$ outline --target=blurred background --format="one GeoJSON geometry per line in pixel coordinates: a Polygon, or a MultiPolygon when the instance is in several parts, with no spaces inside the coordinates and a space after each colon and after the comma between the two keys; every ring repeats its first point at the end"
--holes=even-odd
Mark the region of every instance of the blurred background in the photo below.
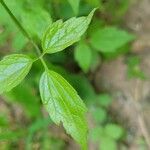
{"type": "MultiPolygon", "coordinates": [[[[46,56],[46,61],[50,68],[58,72],[66,78],[77,91],[88,107],[88,112],[87,116],[89,125],[88,144],[89,150],[150,150],[150,82],[150,27],[150,0],[55,0],[4,0],[9,8],[32,37],[39,45],[44,31],[50,24],[60,18],[66,21],[69,17],[88,15],[93,8],[98,7],[91,24],[85,35],[82,37],[81,41],[61,52],[46,56]]],[[[38,87],[39,79],[43,70],[40,62],[36,62],[26,79],[18,86],[10,92],[5,94],[0,97],[0,150],[79,150],[78,145],[65,132],[62,126],[58,127],[51,121],[41,102],[38,87]]],[[[11,53],[23,53],[35,57],[35,50],[27,39],[22,34],[0,4],[0,58],[11,53]]]]}

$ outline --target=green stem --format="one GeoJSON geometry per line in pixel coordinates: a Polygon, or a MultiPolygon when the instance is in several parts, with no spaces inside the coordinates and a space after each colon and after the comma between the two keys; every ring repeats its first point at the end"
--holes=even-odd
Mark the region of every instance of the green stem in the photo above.
{"type": "Polygon", "coordinates": [[[14,22],[22,32],[30,41],[31,39],[27,32],[26,31],[18,21],[14,15],[8,7],[3,0],[0,0],[0,2],[10,16],[14,22]]]}
{"type": "Polygon", "coordinates": [[[47,64],[46,63],[42,57],[38,58],[40,59],[46,71],[49,70],[47,64]]]}
{"type": "Polygon", "coordinates": [[[33,40],[28,33],[20,23],[15,16],[11,11],[3,0],[0,0],[0,2],[4,8],[10,16],[12,20],[13,20],[16,25],[20,30],[27,39],[28,37],[29,43],[30,41],[35,48],[37,53],[37,54],[43,65],[45,69],[48,68],[43,58],[43,54],[41,52],[40,48],[38,46],[33,40]]]}

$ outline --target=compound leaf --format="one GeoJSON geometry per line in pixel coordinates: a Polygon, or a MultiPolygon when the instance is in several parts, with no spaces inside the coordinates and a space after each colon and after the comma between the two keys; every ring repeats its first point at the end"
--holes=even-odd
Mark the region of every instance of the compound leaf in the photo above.
{"type": "Polygon", "coordinates": [[[10,55],[3,58],[4,59],[0,61],[0,93],[1,95],[4,91],[5,92],[9,91],[20,83],[25,77],[28,73],[32,65],[32,58],[31,60],[28,56],[20,54],[12,54],[14,55],[10,55]]]}
{"type": "Polygon", "coordinates": [[[81,36],[84,34],[87,29],[89,24],[90,24],[92,17],[96,9],[95,9],[86,17],[77,17],[79,18],[74,17],[70,19],[65,22],[64,22],[61,20],[59,20],[53,23],[47,30],[44,36],[42,42],[42,46],[45,54],[46,53],[55,53],[63,50],[71,45],[76,42],[80,40],[81,36]]]}
{"type": "Polygon", "coordinates": [[[42,101],[48,112],[52,120],[57,124],[63,123],[63,125],[67,132],[69,134],[81,145],[83,149],[86,149],[87,135],[87,123],[85,119],[85,114],[87,110],[86,107],[74,89],[62,76],[57,73],[49,70],[44,72],[40,80],[40,92],[42,100],[42,101]]]}

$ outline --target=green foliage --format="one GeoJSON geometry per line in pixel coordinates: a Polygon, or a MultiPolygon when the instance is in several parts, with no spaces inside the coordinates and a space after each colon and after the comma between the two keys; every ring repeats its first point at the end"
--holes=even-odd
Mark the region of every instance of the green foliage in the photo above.
{"type": "Polygon", "coordinates": [[[115,124],[107,124],[109,125],[105,126],[104,132],[112,138],[116,140],[120,139],[123,135],[123,129],[119,126],[115,124]]]}
{"type": "MultiPolygon", "coordinates": [[[[113,58],[129,51],[130,47],[130,43],[134,38],[134,36],[123,30],[118,27],[120,20],[127,9],[129,5],[129,0],[125,1],[110,0],[105,2],[101,0],[31,0],[7,0],[6,3],[21,25],[29,35],[30,40],[21,33],[3,7],[0,4],[0,45],[4,45],[11,53],[22,52],[31,56],[36,59],[32,60],[27,56],[20,54],[13,56],[22,56],[8,61],[4,59],[12,57],[5,57],[0,63],[0,93],[6,92],[12,90],[7,93],[3,94],[8,104],[16,104],[22,107],[25,119],[22,126],[19,124],[15,124],[15,131],[9,121],[9,115],[5,114],[0,114],[0,130],[4,131],[0,136],[0,140],[7,140],[7,149],[12,149],[18,144],[20,139],[25,140],[25,149],[34,149],[36,144],[41,149],[61,149],[66,149],[66,141],[56,137],[49,130],[49,123],[52,127],[52,121],[57,124],[63,124],[67,132],[86,150],[87,124],[85,116],[87,109],[77,93],[78,92],[81,97],[87,105],[91,116],[95,126],[90,132],[89,138],[99,144],[99,149],[106,150],[112,150],[116,149],[124,134],[122,127],[114,122],[116,122],[107,111],[112,101],[112,97],[108,94],[97,94],[91,82],[93,83],[93,79],[91,75],[96,71],[101,62],[107,58],[113,58]],[[82,36],[88,28],[94,13],[95,9],[87,16],[86,15],[94,7],[101,7],[95,16],[89,29],[83,38],[82,36]],[[52,120],[40,116],[45,116],[41,107],[39,93],[41,95],[42,101],[52,120]],[[25,81],[21,83],[31,68],[32,62],[34,62],[32,69],[25,81]],[[80,40],[82,38],[83,41],[74,46],[68,47],[80,40]],[[34,53],[35,49],[38,49],[38,58],[34,53]],[[46,53],[54,54],[43,58],[46,53]],[[40,80],[40,93],[38,91],[39,78],[40,80]],[[66,48],[71,51],[62,51],[66,48]],[[46,71],[43,73],[43,66],[46,71]],[[44,75],[40,79],[41,73],[44,75]],[[72,17],[75,15],[80,17],[72,17]],[[51,20],[59,20],[54,22],[51,20]],[[78,91],[76,92],[73,87],[78,91]],[[5,61],[5,67],[3,64],[5,61]],[[81,17],[83,15],[86,17],[81,17]],[[42,63],[40,64],[40,59],[42,63]],[[62,75],[61,77],[58,73],[62,75]],[[66,81],[63,77],[67,79],[66,81]]],[[[136,59],[130,60],[127,61],[128,67],[128,76],[133,77],[144,78],[144,74],[140,68],[140,61],[136,59]]],[[[0,55],[4,55],[9,52],[3,50],[0,55]]]]}
{"type": "Polygon", "coordinates": [[[106,2],[102,5],[102,9],[103,13],[107,13],[107,15],[111,16],[111,21],[114,22],[118,22],[116,23],[120,22],[121,19],[122,21],[122,16],[126,13],[130,5],[131,2],[133,2],[129,0],[121,1],[123,0],[119,1],[115,0],[110,0],[108,3],[108,1],[106,2]]]}
{"type": "Polygon", "coordinates": [[[6,132],[3,131],[1,132],[0,137],[0,141],[3,140],[11,140],[15,141],[19,139],[21,136],[22,138],[23,132],[22,130],[18,130],[17,132],[8,130],[4,131],[6,132]]]}
{"type": "MultiPolygon", "coordinates": [[[[74,139],[81,145],[84,150],[87,146],[87,138],[86,140],[87,132],[87,123],[85,118],[86,108],[84,104],[72,86],[64,79],[60,75],[53,71],[48,71],[48,68],[42,56],[46,53],[53,53],[61,51],[71,45],[75,42],[77,42],[87,29],[90,23],[94,13],[95,9],[87,16],[89,17],[72,18],[63,23],[61,20],[57,21],[51,25],[46,32],[42,41],[43,52],[39,58],[35,59],[36,60],[40,59],[45,69],[45,71],[42,76],[40,80],[40,92],[42,100],[53,121],[57,124],[63,123],[65,129],[66,129],[67,133],[71,134],[74,139]]],[[[0,93],[9,91],[20,83],[25,77],[28,73],[34,61],[27,56],[20,54],[14,54],[16,55],[11,55],[4,58],[0,63],[0,82],[1,84],[0,89],[0,93]]],[[[33,13],[34,19],[32,19],[32,12],[26,13],[22,16],[26,19],[23,26],[17,20],[4,2],[2,1],[1,3],[8,12],[11,17],[15,22],[20,29],[26,35],[29,40],[31,39],[28,34],[28,31],[32,35],[41,37],[42,30],[45,24],[42,23],[38,26],[36,22],[43,17],[42,16],[46,17],[47,22],[48,20],[46,14],[39,9],[38,11],[43,12],[35,17],[37,10],[33,13]],[[25,26],[25,28],[22,27],[25,26]]],[[[39,54],[40,49],[37,44],[31,41],[35,47],[39,54]]],[[[26,93],[30,93],[27,90],[26,93]]],[[[29,95],[23,95],[27,97],[29,95]]],[[[21,99],[23,97],[18,97],[21,99]]]]}
{"type": "Polygon", "coordinates": [[[29,9],[28,11],[28,9],[24,11],[21,15],[22,24],[26,30],[27,31],[31,34],[34,39],[41,40],[41,38],[43,34],[43,33],[46,29],[48,25],[49,26],[52,22],[50,15],[49,16],[48,12],[41,8],[37,8],[35,9],[29,9]]]}
{"type": "Polygon", "coordinates": [[[108,94],[107,94],[103,93],[105,94],[101,94],[98,96],[98,100],[97,100],[100,105],[104,107],[106,107],[110,105],[112,101],[112,99],[110,95],[108,94]]]}
{"type": "Polygon", "coordinates": [[[87,124],[85,120],[85,113],[87,110],[81,99],[73,88],[65,79],[55,72],[51,71],[46,71],[42,76],[40,80],[40,90],[41,96],[43,103],[52,119],[56,124],[60,124],[60,122],[62,122],[67,132],[67,133],[71,134],[74,139],[80,143],[83,148],[87,147],[86,146],[87,124]]]}
{"type": "Polygon", "coordinates": [[[70,4],[75,14],[77,15],[78,13],[80,0],[68,0],[68,1],[70,4]]]}
{"type": "Polygon", "coordinates": [[[93,106],[89,109],[92,115],[94,123],[95,123],[95,127],[90,130],[90,135],[89,137],[93,142],[98,143],[100,144],[98,145],[100,150],[117,150],[117,145],[119,140],[120,141],[124,135],[124,131],[122,127],[119,125],[114,123],[110,123],[108,120],[110,119],[107,112],[106,108],[110,105],[112,101],[112,97],[108,94],[104,93],[106,94],[101,94],[97,96],[97,101],[93,101],[93,106]]]}
{"type": "Polygon", "coordinates": [[[127,74],[129,78],[138,78],[143,80],[146,79],[146,75],[145,74],[142,70],[140,66],[141,60],[140,62],[140,58],[136,56],[131,56],[133,57],[129,57],[127,61],[127,68],[128,66],[127,70],[127,74]]]}
{"type": "Polygon", "coordinates": [[[65,142],[62,140],[58,138],[55,138],[50,135],[49,136],[47,132],[46,131],[42,144],[42,149],[47,150],[51,150],[55,149],[60,150],[65,149],[65,142]]]}
{"type": "MultiPolygon", "coordinates": [[[[40,80],[40,92],[42,100],[53,121],[57,124],[62,122],[67,133],[71,134],[74,139],[81,145],[84,150],[87,146],[87,139],[86,141],[87,131],[87,123],[85,118],[86,108],[84,104],[80,98],[77,93],[69,83],[64,79],[60,75],[53,71],[48,71],[46,63],[41,57],[35,60],[40,59],[43,65],[46,70],[43,74],[40,80]]],[[[95,8],[89,15],[88,17],[72,18],[67,21],[63,23],[61,20],[57,21],[50,26],[47,31],[42,41],[43,52],[42,56],[46,53],[54,53],[62,50],[69,46],[78,41],[83,34],[87,29],[91,21],[93,15],[95,11],[95,8]]],[[[1,93],[9,91],[20,83],[25,77],[29,71],[31,67],[33,61],[27,56],[20,54],[14,54],[16,55],[11,55],[4,58],[0,63],[0,70],[1,74],[0,79],[1,79],[0,92],[1,93]]],[[[40,30],[42,23],[38,27],[36,22],[39,20],[42,15],[46,16],[43,11],[40,16],[34,17],[32,20],[32,12],[26,13],[22,16],[27,19],[22,24],[27,25],[24,29],[19,22],[15,20],[13,16],[8,10],[7,6],[2,0],[2,4],[6,9],[12,18],[21,30],[22,31],[26,30],[28,32],[32,35],[41,37],[42,30],[40,30]]],[[[27,37],[30,41],[30,38],[27,34],[27,37]]],[[[40,50],[36,45],[36,49],[40,50]]],[[[36,10],[33,14],[37,12],[37,8],[36,10]]]]}
{"type": "Polygon", "coordinates": [[[122,138],[123,134],[123,129],[119,126],[115,124],[107,124],[107,125],[103,127],[104,126],[98,126],[92,129],[91,130],[90,137],[92,140],[93,141],[97,143],[99,143],[99,145],[98,145],[100,150],[117,150],[117,140],[120,140],[122,138]]]}
{"type": "Polygon", "coordinates": [[[14,51],[18,52],[22,50],[25,46],[27,44],[27,40],[23,35],[22,33],[16,31],[16,37],[15,35],[12,41],[12,47],[14,51]]]}
{"type": "Polygon", "coordinates": [[[89,0],[85,0],[86,2],[87,3],[92,6],[97,7],[101,5],[103,3],[101,1],[103,0],[91,0],[93,1],[89,0]]]}
{"type": "Polygon", "coordinates": [[[102,108],[94,108],[96,109],[92,110],[93,119],[94,119],[96,123],[102,123],[106,120],[107,116],[106,110],[102,108]]]}
{"type": "Polygon", "coordinates": [[[32,64],[32,58],[31,60],[28,56],[20,54],[15,54],[11,55],[4,57],[2,61],[0,61],[0,94],[4,93],[2,92],[7,92],[9,91],[20,83],[26,76],[31,68],[32,64]]]}
{"type": "Polygon", "coordinates": [[[118,29],[114,27],[105,27],[107,28],[99,29],[99,30],[94,32],[91,37],[91,45],[97,50],[104,53],[110,52],[114,52],[118,49],[125,45],[127,43],[133,40],[134,37],[126,32],[122,30],[118,29]]]}
{"type": "Polygon", "coordinates": [[[89,24],[90,24],[92,18],[95,11],[95,9],[87,16],[89,17],[82,17],[76,18],[74,17],[70,19],[63,23],[62,19],[57,21],[51,25],[50,26],[47,30],[43,38],[42,43],[42,48],[43,46],[44,53],[55,53],[63,50],[74,43],[80,40],[81,36],[84,34],[87,29],[89,24]]]}
{"type": "Polygon", "coordinates": [[[67,75],[66,77],[70,82],[73,87],[75,87],[75,88],[78,92],[81,97],[86,100],[85,102],[90,103],[88,104],[89,106],[91,102],[92,104],[92,101],[95,99],[96,95],[95,91],[93,87],[87,78],[83,75],[78,75],[70,74],[69,77],[67,75]]]}
{"type": "Polygon", "coordinates": [[[37,118],[39,119],[35,120],[35,122],[34,122],[28,127],[28,131],[27,136],[25,140],[26,140],[26,149],[32,149],[32,144],[34,137],[37,132],[41,130],[44,131],[44,129],[48,130],[49,123],[50,125],[52,123],[50,119],[51,118],[37,118]]]}
{"type": "Polygon", "coordinates": [[[95,141],[98,141],[100,137],[103,133],[103,128],[101,127],[96,127],[92,129],[90,134],[90,138],[95,141]]]}
{"type": "Polygon", "coordinates": [[[38,102],[39,98],[39,97],[36,93],[36,91],[33,85],[27,80],[24,81],[19,85],[10,91],[11,92],[5,93],[5,96],[11,103],[16,102],[19,104],[21,104],[23,106],[24,110],[29,117],[35,117],[40,116],[40,109],[39,100],[38,102]]]}
{"type": "MultiPolygon", "coordinates": [[[[26,0],[20,0],[22,1],[14,0],[7,0],[6,3],[12,12],[17,18],[20,22],[23,27],[28,31],[32,38],[36,40],[38,42],[40,42],[43,32],[44,32],[48,25],[50,25],[52,21],[51,17],[47,10],[45,10],[41,0],[37,0],[37,1],[32,0],[32,4],[30,1],[26,0]],[[34,2],[34,6],[33,5],[34,2]]],[[[21,45],[22,46],[19,46],[19,50],[25,46],[27,42],[26,38],[25,37],[21,37],[20,42],[22,43],[19,43],[19,41],[17,46],[16,43],[16,41],[19,37],[17,36],[20,36],[20,32],[18,32],[18,30],[15,26],[14,22],[10,19],[9,15],[7,14],[2,6],[0,6],[1,13],[0,14],[0,20],[4,27],[8,27],[6,29],[4,28],[5,38],[4,40],[11,34],[9,33],[13,33],[13,39],[17,39],[15,40],[12,40],[13,47],[15,51],[16,50],[15,47],[18,50],[18,45],[21,45]]]]}
{"type": "Polygon", "coordinates": [[[9,123],[8,118],[5,114],[0,114],[0,127],[7,127],[9,123]]]}
{"type": "Polygon", "coordinates": [[[117,146],[116,142],[112,139],[108,137],[103,137],[99,145],[99,150],[117,150],[117,146]]]}
{"type": "Polygon", "coordinates": [[[76,46],[75,53],[75,58],[79,65],[86,74],[89,70],[92,63],[92,59],[93,61],[92,56],[92,52],[89,46],[84,43],[80,42],[82,43],[80,43],[76,46]]]}

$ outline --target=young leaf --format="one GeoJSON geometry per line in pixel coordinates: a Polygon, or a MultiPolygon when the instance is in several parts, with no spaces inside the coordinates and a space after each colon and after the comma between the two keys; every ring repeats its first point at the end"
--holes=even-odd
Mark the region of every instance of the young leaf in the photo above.
{"type": "Polygon", "coordinates": [[[70,19],[65,22],[64,22],[61,20],[59,20],[52,24],[47,30],[44,36],[42,42],[42,46],[45,54],[46,53],[55,53],[63,50],[74,43],[80,40],[81,36],[84,34],[87,29],[89,24],[90,24],[91,20],[96,9],[95,9],[86,17],[80,17],[78,18],[74,17],[70,19]]]}
{"type": "Polygon", "coordinates": [[[134,39],[134,36],[124,31],[114,27],[107,27],[102,29],[101,29],[97,31],[96,31],[92,34],[91,41],[92,46],[99,51],[102,52],[106,53],[107,52],[114,52],[119,48],[120,48],[126,44],[134,39]]]}
{"type": "Polygon", "coordinates": [[[72,86],[61,76],[57,73],[53,71],[45,71],[42,76],[40,80],[40,92],[43,104],[44,104],[52,120],[57,124],[61,123],[62,121],[63,125],[67,132],[69,134],[81,145],[83,149],[86,149],[87,135],[87,124],[85,118],[85,114],[87,110],[84,104],[72,86]]]}
{"type": "Polygon", "coordinates": [[[3,94],[1,93],[9,91],[13,88],[19,84],[25,77],[28,73],[32,65],[32,61],[28,56],[20,54],[14,54],[12,55],[11,55],[4,57],[4,59],[0,61],[0,94],[3,94]]]}
{"type": "Polygon", "coordinates": [[[75,58],[79,65],[86,74],[88,71],[89,71],[91,63],[92,63],[92,53],[90,47],[84,43],[81,43],[76,47],[75,52],[75,58]]]}
{"type": "Polygon", "coordinates": [[[68,1],[70,4],[75,14],[78,14],[79,6],[80,0],[68,0],[68,1]]]}

